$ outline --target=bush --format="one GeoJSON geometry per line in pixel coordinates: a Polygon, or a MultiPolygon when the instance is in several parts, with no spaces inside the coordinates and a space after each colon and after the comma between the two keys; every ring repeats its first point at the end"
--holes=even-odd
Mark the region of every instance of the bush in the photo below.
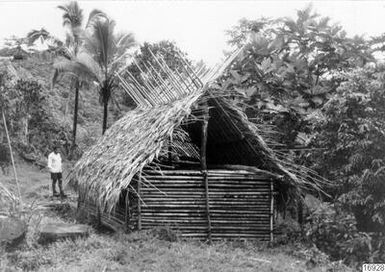
{"type": "Polygon", "coordinates": [[[342,260],[347,264],[351,266],[360,265],[365,262],[385,262],[385,237],[380,234],[372,234],[358,231],[356,221],[354,215],[343,210],[339,204],[332,205],[332,204],[323,203],[316,211],[309,216],[308,221],[305,227],[307,236],[319,249],[328,254],[334,260],[342,260]]]}

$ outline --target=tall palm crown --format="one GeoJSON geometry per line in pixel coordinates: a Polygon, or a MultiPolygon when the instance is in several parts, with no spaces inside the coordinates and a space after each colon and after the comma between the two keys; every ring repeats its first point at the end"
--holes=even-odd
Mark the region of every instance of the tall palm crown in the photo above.
{"type": "MultiPolygon", "coordinates": [[[[132,34],[115,34],[115,21],[105,16],[94,16],[88,22],[84,37],[83,45],[76,57],[72,60],[63,60],[55,64],[55,72],[53,82],[55,82],[57,77],[60,73],[69,73],[77,76],[81,80],[93,81],[98,87],[100,102],[104,105],[103,126],[103,133],[107,127],[108,103],[112,92],[117,86],[116,78],[115,74],[121,66],[125,64],[128,49],[132,48],[136,44],[132,34]]],[[[90,14],[96,14],[96,11],[90,14]]]]}
{"type": "Polygon", "coordinates": [[[58,8],[64,11],[62,18],[63,18],[63,26],[66,27],[70,27],[70,29],[75,29],[81,27],[83,20],[83,16],[82,11],[76,1],[72,1],[65,5],[59,5],[58,8]]]}
{"type": "Polygon", "coordinates": [[[76,1],[72,1],[67,4],[58,6],[63,12],[62,19],[63,17],[63,25],[68,31],[66,37],[66,47],[69,52],[67,52],[67,56],[76,55],[81,42],[82,28],[81,28],[83,20],[83,14],[81,9],[76,1]]]}

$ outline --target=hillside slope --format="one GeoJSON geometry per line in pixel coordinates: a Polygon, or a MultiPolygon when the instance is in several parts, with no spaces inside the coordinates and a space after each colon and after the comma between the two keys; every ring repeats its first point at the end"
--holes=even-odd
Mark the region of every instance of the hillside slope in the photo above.
{"type": "MultiPolygon", "coordinates": [[[[73,121],[74,101],[74,91],[72,91],[69,77],[64,77],[51,89],[51,80],[53,73],[53,62],[52,57],[48,56],[41,55],[31,55],[21,60],[15,60],[5,57],[0,57],[0,71],[6,71],[11,75],[14,82],[20,79],[37,81],[42,86],[45,100],[44,106],[51,123],[59,124],[61,128],[66,135],[67,140],[70,141],[73,121]]],[[[101,135],[102,129],[102,107],[99,102],[99,95],[95,86],[87,88],[82,88],[80,92],[79,103],[77,138],[77,142],[79,147],[82,151],[95,141],[101,135]]],[[[121,105],[123,92],[116,90],[114,100],[110,103],[109,114],[109,126],[128,109],[121,105]]]]}

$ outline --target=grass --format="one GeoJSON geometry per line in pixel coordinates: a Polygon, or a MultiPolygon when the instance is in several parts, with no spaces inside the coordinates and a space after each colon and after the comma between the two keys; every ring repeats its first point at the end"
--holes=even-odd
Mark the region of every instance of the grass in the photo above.
{"type": "MultiPolygon", "coordinates": [[[[309,249],[301,245],[272,246],[264,243],[235,241],[231,242],[218,242],[211,245],[195,241],[181,241],[171,242],[161,230],[135,232],[130,234],[103,232],[93,230],[88,238],[60,241],[44,246],[38,244],[39,229],[42,224],[50,222],[76,222],[75,203],[69,202],[68,209],[48,210],[32,209],[26,242],[17,250],[10,252],[0,251],[0,271],[61,271],[65,272],[78,271],[165,271],[169,272],[178,271],[240,271],[244,272],[253,271],[269,272],[280,271],[350,271],[341,264],[329,262],[326,256],[314,249],[309,249]]],[[[50,182],[48,173],[29,165],[19,164],[18,169],[22,191],[25,202],[47,202],[47,198],[50,194],[50,182]]],[[[12,188],[12,176],[5,176],[0,175],[0,180],[12,188]]]]}
{"type": "Polygon", "coordinates": [[[125,271],[211,271],[215,272],[230,271],[296,271],[343,271],[341,266],[326,263],[310,268],[304,258],[292,256],[289,252],[294,248],[288,247],[269,248],[255,244],[222,242],[211,245],[191,241],[171,242],[158,239],[148,232],[129,234],[117,234],[109,235],[93,233],[87,238],[73,241],[63,241],[54,243],[47,247],[37,245],[34,247],[5,254],[1,268],[7,267],[8,271],[125,271]]]}

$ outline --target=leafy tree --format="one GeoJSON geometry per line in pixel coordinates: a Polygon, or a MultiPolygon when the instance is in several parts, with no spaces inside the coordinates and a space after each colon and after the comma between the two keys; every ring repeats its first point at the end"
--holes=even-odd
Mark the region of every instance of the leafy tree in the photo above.
{"type": "MultiPolygon", "coordinates": [[[[161,56],[170,69],[179,73],[185,73],[185,67],[184,63],[187,57],[187,54],[177,47],[176,43],[166,40],[155,43],[150,43],[146,42],[141,46],[139,51],[135,54],[134,59],[134,63],[127,67],[128,71],[129,71],[135,76],[137,80],[141,80],[140,75],[140,69],[145,70],[152,67],[145,66],[145,63],[150,63],[164,78],[168,77],[166,73],[160,69],[159,65],[154,59],[152,54],[157,56],[161,56]]],[[[188,59],[187,62],[192,63],[188,59]]]]}
{"type": "Polygon", "coordinates": [[[39,119],[41,112],[41,103],[44,99],[42,95],[42,86],[35,81],[31,81],[27,80],[19,79],[14,86],[15,94],[20,99],[17,99],[14,105],[14,109],[13,116],[14,120],[20,120],[22,125],[21,126],[21,138],[23,143],[27,145],[29,144],[29,130],[31,119],[39,119]]]}
{"type": "Polygon", "coordinates": [[[6,112],[8,109],[9,111],[10,103],[10,98],[8,94],[10,89],[11,89],[10,79],[10,75],[6,72],[2,71],[0,73],[0,110],[6,112]]]}
{"type": "Polygon", "coordinates": [[[107,128],[108,104],[112,93],[118,86],[116,73],[125,63],[128,51],[135,45],[134,39],[132,34],[116,34],[114,30],[115,28],[115,21],[105,16],[91,16],[96,14],[94,10],[91,14],[89,22],[87,25],[87,31],[85,32],[83,48],[73,60],[63,60],[55,64],[56,71],[53,79],[54,83],[60,73],[68,73],[77,76],[78,79],[87,80],[93,82],[98,86],[100,101],[103,105],[103,124],[102,129],[103,134],[107,128]]]}
{"type": "MultiPolygon", "coordinates": [[[[229,44],[239,48],[243,47],[242,54],[230,68],[227,74],[222,77],[217,87],[227,89],[237,94],[234,98],[243,108],[249,118],[257,123],[272,124],[277,131],[267,132],[270,137],[269,145],[278,150],[278,156],[291,157],[294,163],[313,167],[311,153],[303,149],[310,145],[314,132],[313,123],[318,121],[322,116],[322,111],[325,104],[336,95],[338,88],[348,79],[339,75],[343,72],[349,71],[354,67],[368,67],[375,64],[375,60],[370,42],[360,37],[347,37],[341,26],[331,24],[329,18],[322,17],[315,13],[310,6],[297,12],[296,18],[261,19],[252,21],[244,20],[228,32],[229,38],[229,44]]],[[[343,176],[334,177],[321,171],[317,173],[336,181],[342,180],[343,176]]],[[[313,147],[328,150],[327,146],[321,144],[313,147]]],[[[339,195],[334,188],[330,190],[333,195],[339,195]]],[[[302,209],[298,206],[299,218],[302,209]]],[[[317,170],[321,170],[319,166],[313,168],[317,170]]],[[[343,155],[350,157],[351,153],[343,155]]]]}
{"type": "Polygon", "coordinates": [[[312,141],[312,146],[326,148],[313,154],[313,159],[316,163],[315,168],[325,176],[336,181],[336,187],[332,192],[336,198],[355,214],[359,229],[366,231],[384,231],[385,221],[385,186],[384,182],[385,174],[385,162],[384,158],[385,148],[385,110],[383,106],[385,102],[384,79],[385,71],[384,67],[372,68],[366,66],[341,74],[343,81],[336,93],[323,107],[324,118],[319,118],[313,128],[316,133],[312,141]]]}
{"type": "Polygon", "coordinates": [[[283,136],[276,139],[293,148],[298,140],[298,132],[307,132],[309,117],[324,105],[340,84],[342,79],[335,76],[339,72],[374,61],[369,44],[363,39],[359,37],[349,38],[339,25],[331,25],[328,18],[322,17],[312,11],[310,6],[305,9],[298,11],[295,19],[287,18],[253,20],[253,21],[242,19],[239,24],[229,31],[229,44],[239,47],[244,47],[243,54],[231,68],[218,87],[235,90],[241,95],[245,110],[249,117],[258,121],[278,125],[283,136]]]}
{"type": "Polygon", "coordinates": [[[5,45],[13,50],[14,50],[13,55],[14,59],[19,60],[19,59],[23,59],[25,57],[26,53],[22,48],[23,45],[27,45],[28,43],[27,39],[24,37],[18,37],[14,35],[9,38],[6,38],[5,41],[5,45]]]}

